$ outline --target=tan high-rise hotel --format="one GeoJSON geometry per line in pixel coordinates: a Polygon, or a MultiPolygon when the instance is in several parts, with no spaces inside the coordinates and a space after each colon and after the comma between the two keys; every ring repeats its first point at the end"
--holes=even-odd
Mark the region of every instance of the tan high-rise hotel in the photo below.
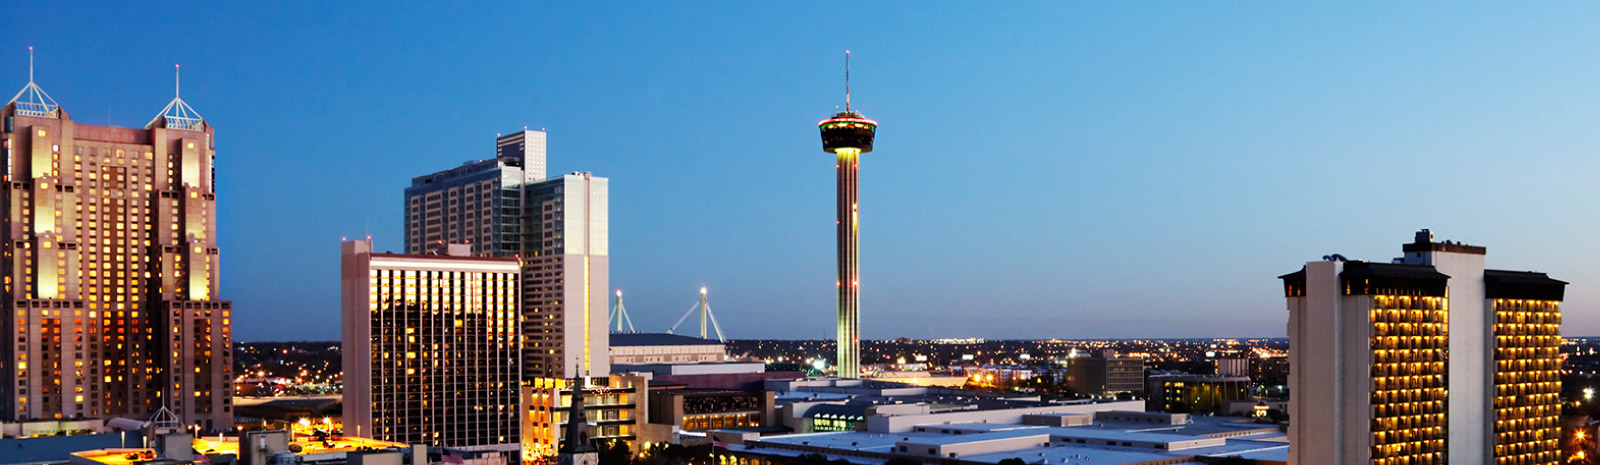
{"type": "Polygon", "coordinates": [[[184,422],[205,431],[231,428],[231,303],[219,300],[213,127],[178,97],[142,129],[78,124],[30,79],[29,84],[1,109],[5,188],[0,198],[5,209],[3,266],[0,271],[6,297],[0,303],[7,316],[0,325],[6,341],[0,349],[0,420],[128,417],[143,419],[165,406],[184,422]]]}
{"type": "Polygon", "coordinates": [[[1560,463],[1561,367],[1560,305],[1567,284],[1538,272],[1485,269],[1486,248],[1449,241],[1437,242],[1429,230],[1421,230],[1392,263],[1349,262],[1338,256],[1307,263],[1301,271],[1282,276],[1289,313],[1288,331],[1292,347],[1290,377],[1289,463],[1402,465],[1459,463],[1520,465],[1560,463]]]}

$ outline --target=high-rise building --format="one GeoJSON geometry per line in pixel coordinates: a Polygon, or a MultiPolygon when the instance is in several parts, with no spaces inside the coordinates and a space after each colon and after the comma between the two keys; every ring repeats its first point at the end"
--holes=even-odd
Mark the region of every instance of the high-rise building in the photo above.
{"type": "Polygon", "coordinates": [[[504,159],[515,159],[522,160],[522,164],[525,184],[545,179],[547,174],[546,159],[546,134],[543,130],[535,131],[524,129],[523,131],[507,134],[497,138],[497,157],[504,159]]]}
{"type": "Polygon", "coordinates": [[[858,178],[860,154],[872,152],[877,122],[850,110],[848,86],[848,51],[846,57],[846,110],[818,123],[824,151],[836,156],[837,187],[836,206],[837,263],[838,277],[836,283],[838,298],[836,349],[837,353],[837,376],[844,378],[856,378],[860,377],[859,316],[859,223],[858,178]]]}
{"type": "Polygon", "coordinates": [[[521,440],[521,345],[519,333],[520,264],[515,258],[470,257],[466,246],[445,247],[456,255],[421,255],[373,253],[370,240],[343,242],[341,257],[344,434],[396,442],[466,448],[517,450],[521,440]]]}
{"type": "Polygon", "coordinates": [[[406,252],[412,254],[426,253],[442,244],[462,243],[471,245],[475,256],[516,257],[523,251],[524,212],[521,206],[522,186],[545,178],[545,132],[527,130],[497,138],[497,158],[467,162],[456,168],[413,178],[411,185],[405,191],[405,234],[406,252]]]}
{"type": "Polygon", "coordinates": [[[8,211],[0,231],[4,235],[3,310],[9,316],[0,322],[0,331],[9,342],[0,346],[0,420],[129,417],[144,419],[165,406],[182,422],[208,431],[232,428],[231,302],[219,300],[219,257],[213,163],[215,159],[214,127],[177,96],[142,129],[78,124],[31,79],[29,83],[3,109],[4,188],[0,201],[8,211]]]}
{"type": "Polygon", "coordinates": [[[449,243],[469,243],[475,256],[520,258],[523,265],[524,377],[530,380],[541,377],[570,378],[569,368],[576,367],[594,376],[609,374],[607,323],[609,288],[607,179],[587,173],[576,173],[544,179],[545,135],[542,131],[523,131],[498,138],[496,159],[470,162],[454,169],[415,178],[405,194],[407,253],[420,254],[449,243]]]}
{"type": "Polygon", "coordinates": [[[529,238],[522,258],[524,265],[524,332],[526,340],[525,378],[572,378],[574,374],[567,371],[571,366],[582,371],[576,375],[601,376],[610,373],[609,334],[607,327],[609,290],[608,215],[608,180],[588,173],[574,173],[528,185],[524,190],[524,203],[529,224],[529,238]]]}
{"type": "Polygon", "coordinates": [[[1291,463],[1443,464],[1448,463],[1546,464],[1559,462],[1560,368],[1559,306],[1566,284],[1540,273],[1484,270],[1485,248],[1452,242],[1435,242],[1430,231],[1422,230],[1394,263],[1349,262],[1338,256],[1307,264],[1301,271],[1282,276],[1290,314],[1289,331],[1292,346],[1319,350],[1290,350],[1290,418],[1291,463]]]}

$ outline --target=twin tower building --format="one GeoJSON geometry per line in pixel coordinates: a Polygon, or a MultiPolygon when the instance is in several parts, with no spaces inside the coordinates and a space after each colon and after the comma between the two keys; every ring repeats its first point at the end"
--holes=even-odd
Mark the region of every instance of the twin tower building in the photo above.
{"type": "Polygon", "coordinates": [[[1437,243],[1429,230],[1421,230],[1392,263],[1346,261],[1337,255],[1306,264],[1302,270],[1281,277],[1288,302],[1290,349],[1290,463],[1306,465],[1337,464],[1560,464],[1561,368],[1560,306],[1566,283],[1536,272],[1485,269],[1486,248],[1447,241],[1437,243]]]}

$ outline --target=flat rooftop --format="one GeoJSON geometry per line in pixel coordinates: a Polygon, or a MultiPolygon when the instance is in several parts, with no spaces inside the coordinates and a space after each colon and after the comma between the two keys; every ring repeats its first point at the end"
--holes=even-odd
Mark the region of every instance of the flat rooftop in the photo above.
{"type": "Polygon", "coordinates": [[[108,465],[130,465],[134,463],[155,460],[156,456],[154,449],[134,448],[110,448],[81,451],[72,453],[71,455],[108,465]]]}
{"type": "MultiPolygon", "coordinates": [[[[289,444],[299,445],[302,450],[295,455],[306,455],[337,452],[346,452],[397,447],[403,448],[408,446],[403,443],[396,443],[367,438],[349,437],[330,438],[327,442],[320,441],[307,437],[295,437],[289,444]]],[[[193,439],[193,449],[205,454],[237,454],[239,450],[239,437],[224,437],[219,440],[215,437],[203,437],[193,439]]]]}
{"type": "MultiPolygon", "coordinates": [[[[896,454],[896,446],[902,443],[925,445],[951,445],[1037,436],[1096,439],[1103,444],[1081,444],[1056,440],[1043,447],[1035,446],[958,456],[963,461],[994,463],[1011,458],[1020,458],[1029,463],[1091,463],[1112,465],[1192,457],[1220,457],[1241,456],[1251,459],[1287,461],[1288,445],[1282,432],[1259,432],[1274,426],[1234,422],[1234,418],[1191,417],[1199,420],[1187,425],[1154,425],[1147,423],[1106,422],[1082,426],[1050,427],[1010,424],[963,423],[922,425],[927,431],[900,433],[874,433],[863,431],[813,433],[765,437],[734,447],[736,451],[769,455],[796,456],[811,452],[762,447],[763,444],[801,446],[836,450],[841,454],[854,451],[896,454]],[[1189,443],[1195,446],[1174,450],[1145,446],[1105,446],[1104,441],[1168,444],[1189,443]],[[953,434],[940,433],[941,428],[953,434]],[[1210,436],[1224,432],[1226,436],[1210,436]]],[[[839,455],[830,458],[841,458],[858,463],[880,463],[884,460],[839,455]]],[[[922,457],[915,454],[902,454],[911,457],[922,457]]]]}

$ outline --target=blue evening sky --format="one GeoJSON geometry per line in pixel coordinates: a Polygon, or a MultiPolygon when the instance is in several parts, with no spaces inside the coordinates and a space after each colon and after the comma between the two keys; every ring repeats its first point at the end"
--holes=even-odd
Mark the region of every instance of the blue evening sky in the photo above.
{"type": "Polygon", "coordinates": [[[862,161],[863,336],[1024,338],[1282,336],[1287,318],[1277,277],[1329,252],[1385,262],[1420,228],[1488,248],[1491,268],[1545,271],[1570,282],[1564,331],[1569,335],[1600,335],[1600,216],[1594,215],[1600,184],[1600,4],[1344,3],[1316,6],[1277,2],[884,2],[538,2],[201,2],[185,4],[23,2],[0,12],[0,86],[12,93],[26,82],[26,46],[38,48],[37,80],[79,123],[141,126],[172,97],[172,63],[183,64],[183,97],[216,127],[224,297],[235,301],[238,340],[337,340],[339,240],[371,232],[379,249],[401,249],[401,194],[411,177],[492,156],[496,132],[547,127],[550,172],[590,171],[611,178],[611,275],[640,329],[662,331],[694,303],[698,286],[707,285],[725,331],[734,338],[828,338],[834,334],[833,163],[820,148],[815,124],[842,103],[842,53],[851,48],[855,107],[881,123],[876,149],[862,161]]]}

